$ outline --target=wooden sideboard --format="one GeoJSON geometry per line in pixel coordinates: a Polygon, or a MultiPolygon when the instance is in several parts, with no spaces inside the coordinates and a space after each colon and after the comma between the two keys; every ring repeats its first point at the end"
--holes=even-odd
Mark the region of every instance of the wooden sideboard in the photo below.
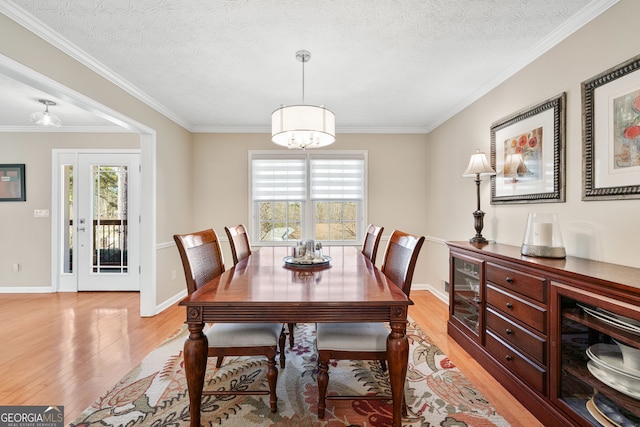
{"type": "Polygon", "coordinates": [[[558,259],[526,257],[521,255],[520,247],[500,244],[472,244],[465,242],[447,242],[450,253],[450,292],[448,333],[546,426],[579,426],[602,425],[597,419],[606,406],[605,417],[621,416],[640,426],[640,373],[624,363],[618,342],[640,349],[640,269],[573,257],[558,259]]]}

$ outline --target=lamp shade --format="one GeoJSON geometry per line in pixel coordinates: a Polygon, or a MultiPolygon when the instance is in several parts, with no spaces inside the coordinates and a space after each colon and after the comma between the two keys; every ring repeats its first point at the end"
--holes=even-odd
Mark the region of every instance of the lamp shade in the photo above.
{"type": "Polygon", "coordinates": [[[475,178],[477,176],[494,175],[496,174],[489,162],[487,158],[485,153],[477,150],[471,157],[467,168],[464,172],[462,176],[465,177],[471,177],[475,178]]]}
{"type": "Polygon", "coordinates": [[[290,106],[284,106],[276,110],[272,114],[272,141],[277,144],[285,147],[299,149],[324,147],[335,142],[335,115],[329,110],[323,107],[310,105],[294,105],[290,106]]]}

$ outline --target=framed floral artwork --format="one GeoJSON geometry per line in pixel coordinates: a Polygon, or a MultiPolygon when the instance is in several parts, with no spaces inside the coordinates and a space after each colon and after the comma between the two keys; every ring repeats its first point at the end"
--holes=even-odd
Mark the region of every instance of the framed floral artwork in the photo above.
{"type": "Polygon", "coordinates": [[[640,199],[640,55],[608,70],[582,83],[583,133],[583,187],[582,200],[631,199],[640,199]]]}
{"type": "Polygon", "coordinates": [[[515,113],[496,122],[491,127],[491,164],[496,173],[491,182],[491,204],[558,202],[565,202],[565,186],[564,182],[565,168],[565,115],[566,93],[562,93],[546,101],[515,113]]]}
{"type": "Polygon", "coordinates": [[[26,201],[25,176],[25,164],[0,164],[0,202],[22,201],[26,201]]]}

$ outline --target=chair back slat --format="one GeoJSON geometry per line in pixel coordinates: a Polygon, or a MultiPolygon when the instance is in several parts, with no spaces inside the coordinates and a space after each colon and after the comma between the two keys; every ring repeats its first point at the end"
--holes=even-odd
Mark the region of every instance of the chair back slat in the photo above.
{"type": "Polygon", "coordinates": [[[230,227],[224,227],[230,243],[234,265],[251,254],[251,250],[248,237],[248,234],[245,226],[242,224],[230,227]]]}
{"type": "Polygon", "coordinates": [[[381,271],[400,288],[409,297],[415,267],[420,250],[424,242],[424,236],[415,236],[396,230],[392,234],[388,243],[381,271]]]}
{"type": "Polygon", "coordinates": [[[174,239],[177,245],[182,262],[189,295],[194,292],[205,284],[225,271],[223,256],[221,251],[218,237],[213,229],[209,229],[193,233],[180,235],[174,235],[174,239]]]}
{"type": "Polygon", "coordinates": [[[373,225],[375,224],[369,224],[365,237],[362,252],[371,262],[375,264],[375,260],[377,255],[377,251],[384,227],[373,225]]]}

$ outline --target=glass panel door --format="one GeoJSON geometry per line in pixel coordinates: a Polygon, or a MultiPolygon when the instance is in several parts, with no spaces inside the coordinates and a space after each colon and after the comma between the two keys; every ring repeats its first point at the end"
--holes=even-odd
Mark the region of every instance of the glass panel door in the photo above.
{"type": "Polygon", "coordinates": [[[452,316],[469,329],[478,337],[482,326],[482,320],[479,314],[483,298],[482,295],[482,261],[453,255],[451,260],[452,264],[451,284],[452,299],[453,303],[450,308],[452,316]]]}
{"type": "Polygon", "coordinates": [[[139,176],[139,159],[137,154],[81,154],[79,158],[77,178],[78,192],[78,216],[74,219],[72,232],[76,232],[78,284],[78,290],[139,290],[138,251],[139,220],[137,191],[139,176]]]}
{"type": "Polygon", "coordinates": [[[640,425],[640,366],[640,313],[637,308],[634,313],[623,307],[586,296],[560,295],[558,299],[561,308],[558,339],[560,346],[560,371],[557,397],[560,403],[566,406],[582,424],[598,426],[603,425],[614,425],[635,426],[640,425]]]}

